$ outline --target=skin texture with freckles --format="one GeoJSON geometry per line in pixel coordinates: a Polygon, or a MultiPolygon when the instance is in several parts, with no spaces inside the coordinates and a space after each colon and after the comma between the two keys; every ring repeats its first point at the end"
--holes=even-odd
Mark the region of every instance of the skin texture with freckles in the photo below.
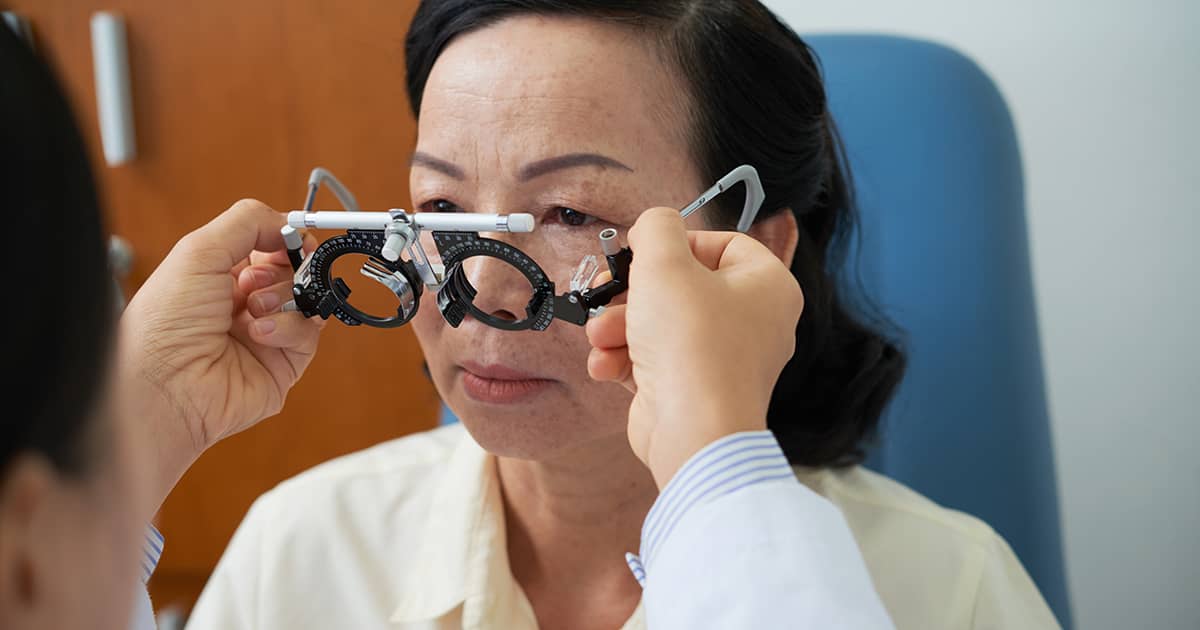
{"type": "MultiPolygon", "coordinates": [[[[488,234],[520,247],[544,268],[561,293],[582,256],[600,253],[597,235],[603,228],[616,227],[623,237],[644,210],[657,206],[682,207],[712,183],[703,181],[687,140],[686,89],[653,47],[651,36],[628,28],[585,19],[518,17],[458,37],[440,55],[426,85],[419,117],[417,154],[410,176],[414,209],[490,213],[531,212],[538,225],[533,234],[488,234]],[[521,176],[527,164],[577,153],[599,154],[623,166],[586,165],[547,171],[528,179],[521,176]],[[568,224],[579,212],[589,216],[583,225],[568,224]]],[[[457,330],[446,325],[432,300],[425,300],[413,324],[437,389],[477,442],[496,456],[504,501],[510,566],[543,628],[619,628],[633,611],[642,593],[623,562],[624,551],[637,551],[641,524],[658,491],[653,477],[632,452],[626,430],[632,394],[618,383],[594,381],[588,374],[589,343],[584,328],[556,321],[546,331],[513,333],[490,328],[468,317],[457,330]],[[480,371],[533,383],[517,400],[498,402],[481,395],[480,371]]],[[[481,290],[475,306],[491,314],[512,319],[524,318],[529,285],[501,261],[476,257],[465,265],[471,283],[481,290]]],[[[789,259],[795,246],[795,223],[786,212],[759,236],[779,258],[789,259]]],[[[687,220],[690,230],[705,227],[700,212],[687,220]]],[[[672,313],[662,313],[664,326],[671,322],[672,313]]]]}
{"type": "MultiPolygon", "coordinates": [[[[513,243],[538,261],[561,289],[584,254],[599,254],[597,233],[612,224],[624,232],[644,209],[657,205],[682,205],[704,188],[678,131],[656,124],[664,109],[675,109],[670,90],[662,89],[666,71],[635,35],[623,29],[599,27],[591,21],[515,19],[462,37],[450,45],[436,64],[426,89],[420,119],[418,150],[459,166],[466,177],[461,181],[417,164],[412,171],[413,206],[426,210],[431,202],[442,198],[471,213],[531,211],[539,222],[534,234],[488,236],[513,243]],[[583,151],[609,156],[632,170],[588,166],[549,173],[525,183],[517,181],[520,167],[532,161],[583,151]],[[565,226],[554,214],[555,206],[565,206],[599,219],[588,226],[565,226]]],[[[513,333],[491,329],[469,318],[457,331],[446,326],[430,302],[413,323],[440,392],[483,446],[497,455],[541,460],[563,456],[591,440],[622,434],[629,397],[618,387],[593,382],[586,373],[588,347],[582,328],[558,322],[542,333],[513,333]],[[459,365],[467,360],[487,365],[502,364],[557,383],[531,404],[499,408],[472,401],[462,391],[459,365]]],[[[478,257],[467,262],[468,277],[481,291],[476,305],[486,312],[522,316],[529,286],[500,261],[478,257]]]]}

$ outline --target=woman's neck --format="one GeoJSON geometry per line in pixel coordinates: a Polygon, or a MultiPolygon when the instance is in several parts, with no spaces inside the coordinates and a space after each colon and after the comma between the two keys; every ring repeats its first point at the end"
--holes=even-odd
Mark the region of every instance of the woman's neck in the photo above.
{"type": "Polygon", "coordinates": [[[624,553],[638,551],[642,523],[658,492],[649,471],[632,453],[624,434],[618,434],[544,462],[499,458],[497,464],[505,509],[508,552],[512,573],[530,600],[543,630],[565,627],[619,628],[636,607],[641,591],[624,562],[624,553]]]}

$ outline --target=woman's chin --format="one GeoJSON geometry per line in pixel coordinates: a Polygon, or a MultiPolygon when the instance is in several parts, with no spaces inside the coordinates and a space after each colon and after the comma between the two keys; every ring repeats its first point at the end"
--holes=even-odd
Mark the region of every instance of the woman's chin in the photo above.
{"type": "Polygon", "coordinates": [[[624,423],[614,423],[612,416],[603,420],[593,418],[577,409],[564,409],[562,405],[538,404],[538,397],[531,398],[529,402],[499,406],[478,402],[463,394],[451,403],[451,407],[474,440],[489,453],[501,457],[534,460],[549,460],[567,451],[575,449],[606,434],[625,431],[624,423]]]}
{"type": "Polygon", "coordinates": [[[571,447],[579,438],[578,431],[530,408],[514,409],[488,410],[481,413],[476,410],[466,411],[460,416],[460,420],[472,437],[483,449],[496,456],[521,459],[540,460],[553,458],[555,454],[571,447]]]}

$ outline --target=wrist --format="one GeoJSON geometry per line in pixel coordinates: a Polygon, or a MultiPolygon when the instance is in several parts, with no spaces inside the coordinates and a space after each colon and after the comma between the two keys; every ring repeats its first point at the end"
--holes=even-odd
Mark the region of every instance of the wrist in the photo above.
{"type": "Polygon", "coordinates": [[[760,430],[734,433],[723,437],[707,445],[685,462],[675,475],[663,488],[648,514],[643,525],[637,573],[644,575],[652,570],[659,552],[664,548],[674,532],[677,524],[688,518],[689,513],[724,496],[764,483],[788,480],[792,483],[798,483],[788,461],[772,433],[760,430]]]}
{"type": "Polygon", "coordinates": [[[121,334],[116,387],[120,420],[125,426],[137,458],[142,462],[145,494],[140,504],[147,517],[156,512],[171,490],[186,471],[207,448],[201,437],[191,430],[185,402],[172,394],[164,379],[168,366],[155,366],[146,348],[136,347],[136,336],[121,334]]]}
{"type": "Polygon", "coordinates": [[[660,434],[655,436],[647,459],[647,464],[660,491],[672,480],[683,466],[700,452],[717,441],[734,434],[766,430],[765,412],[761,415],[731,414],[720,416],[708,421],[698,418],[687,421],[688,428],[677,435],[660,434]]]}

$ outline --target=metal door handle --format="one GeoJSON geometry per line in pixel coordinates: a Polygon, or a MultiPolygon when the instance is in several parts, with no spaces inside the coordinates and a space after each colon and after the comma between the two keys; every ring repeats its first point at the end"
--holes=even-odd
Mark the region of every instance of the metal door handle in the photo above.
{"type": "Polygon", "coordinates": [[[119,312],[123,309],[126,303],[126,298],[121,283],[130,273],[134,259],[134,253],[132,247],[128,241],[118,236],[111,236],[109,241],[108,258],[114,286],[115,303],[119,312]]]}

